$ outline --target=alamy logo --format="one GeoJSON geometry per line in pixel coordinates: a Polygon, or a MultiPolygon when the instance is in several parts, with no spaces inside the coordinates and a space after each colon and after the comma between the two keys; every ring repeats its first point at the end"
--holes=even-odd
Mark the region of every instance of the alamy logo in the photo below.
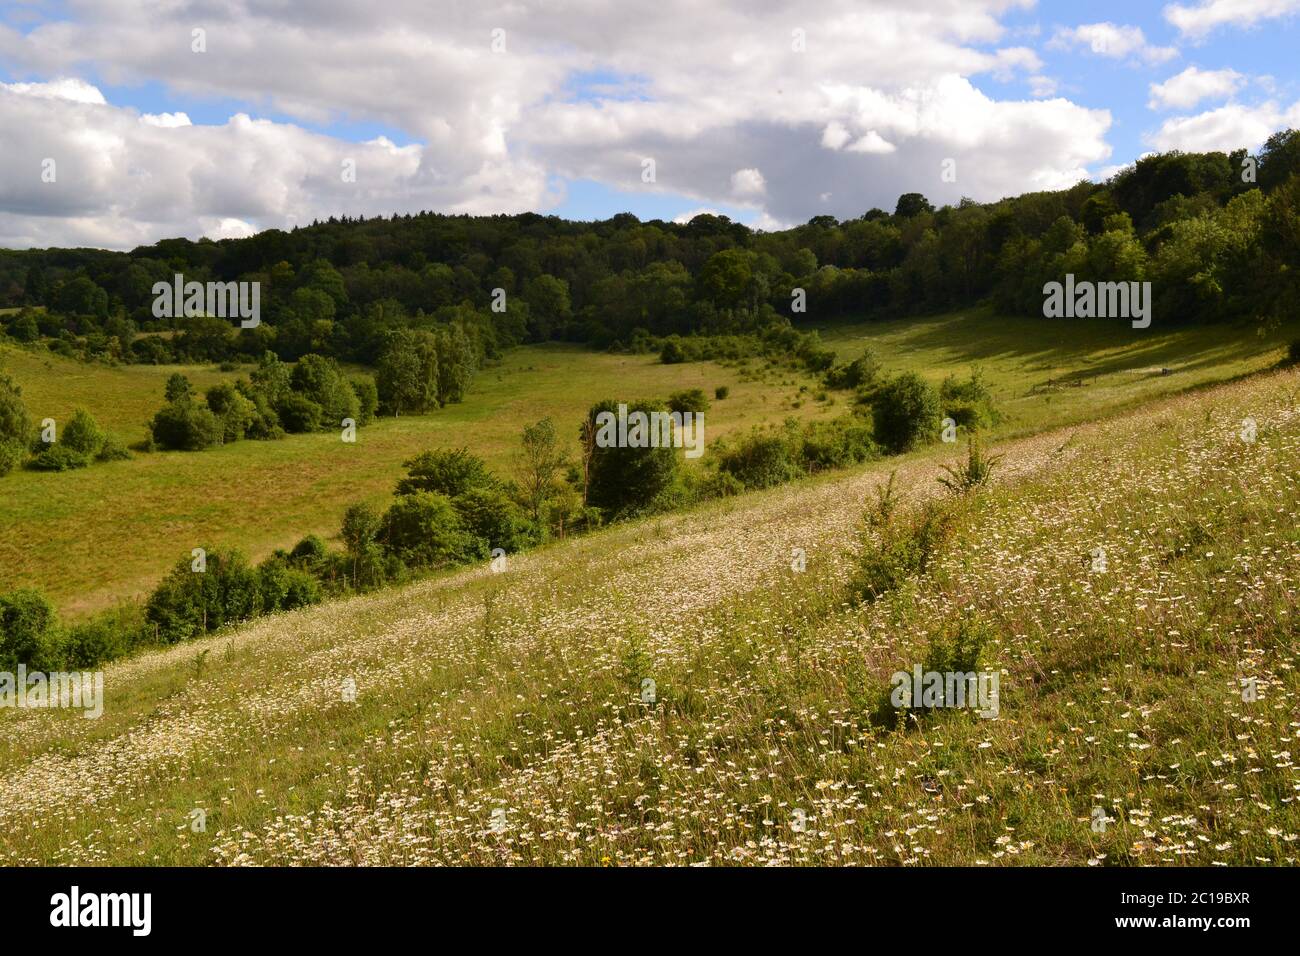
{"type": "Polygon", "coordinates": [[[56,893],[51,898],[50,925],[55,927],[130,927],[136,937],[148,936],[151,931],[151,893],[81,893],[78,886],[73,885],[69,893],[56,893]]]}
{"type": "Polygon", "coordinates": [[[172,284],[162,280],[153,285],[152,292],[155,297],[151,313],[157,318],[170,318],[212,316],[220,318],[240,318],[241,328],[254,328],[260,324],[260,282],[209,282],[205,284],[197,281],[184,282],[183,274],[174,274],[172,284]]]}
{"type": "Polygon", "coordinates": [[[900,671],[893,674],[891,680],[893,687],[890,698],[891,704],[896,708],[974,708],[982,719],[996,718],[999,713],[999,695],[1000,671],[946,672],[924,671],[918,663],[911,673],[900,671]]]}
{"type": "Polygon", "coordinates": [[[103,672],[28,672],[25,666],[20,664],[16,674],[12,672],[0,672],[0,706],[20,709],[37,708],[84,708],[83,717],[90,719],[101,717],[103,710],[103,672]]]}
{"type": "Polygon", "coordinates": [[[1050,318],[1129,318],[1133,328],[1144,329],[1151,325],[1151,282],[1109,282],[1095,283],[1088,281],[1076,282],[1073,274],[1066,274],[1065,283],[1049,282],[1043,286],[1044,301],[1043,315],[1050,318]]]}
{"type": "Polygon", "coordinates": [[[690,412],[634,411],[629,413],[627,404],[621,403],[617,406],[617,415],[610,411],[598,412],[595,421],[597,428],[595,443],[600,448],[625,447],[646,448],[673,447],[686,448],[685,457],[691,459],[700,457],[704,449],[704,422],[702,413],[690,412]]]}

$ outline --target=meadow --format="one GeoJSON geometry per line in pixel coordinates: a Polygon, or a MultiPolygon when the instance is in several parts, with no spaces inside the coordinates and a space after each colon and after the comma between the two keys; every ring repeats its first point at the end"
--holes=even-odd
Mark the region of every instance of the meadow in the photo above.
{"type": "MultiPolygon", "coordinates": [[[[329,434],[294,435],[277,442],[245,441],[199,453],[157,452],[67,473],[14,472],[0,482],[0,590],[29,585],[43,590],[64,614],[75,618],[146,594],[178,556],[203,542],[241,548],[255,561],[312,533],[333,538],[345,507],[357,500],[384,504],[405,460],[426,448],[466,446],[506,473],[523,426],[549,415],[576,454],[578,424],[589,405],[602,398],[661,398],[678,389],[729,387],[729,398],[714,402],[706,418],[709,443],[756,425],[845,414],[848,392],[825,393],[813,376],[760,363],[661,365],[653,355],[612,355],[559,344],[518,347],[478,374],[465,401],[429,415],[379,419],[348,445],[329,434]]],[[[854,359],[869,343],[889,372],[915,369],[934,382],[982,366],[1007,417],[996,433],[1005,438],[1086,420],[1190,388],[1243,375],[1276,364],[1294,327],[1259,336],[1254,327],[1215,326],[1143,334],[1105,323],[1074,323],[1067,340],[1058,324],[975,310],[916,320],[831,326],[823,334],[842,360],[854,359]]],[[[180,370],[200,389],[238,375],[209,366],[96,365],[0,345],[0,366],[20,384],[33,418],[65,420],[77,406],[87,408],[114,437],[127,444],[143,438],[169,375],[180,370]]]]}
{"type": "Polygon", "coordinates": [[[845,587],[871,537],[860,517],[894,470],[904,514],[948,492],[934,480],[958,452],[950,445],[553,544],[511,559],[501,574],[482,567],[288,614],[106,666],[104,716],[90,721],[67,709],[0,712],[0,862],[59,864],[530,864],[1236,865],[1295,864],[1299,834],[1297,596],[1300,592],[1300,370],[1286,369],[1151,402],[1135,412],[995,443],[1001,458],[989,485],[968,497],[961,526],[924,573],[870,604],[851,602],[845,587]],[[974,619],[991,635],[980,662],[1002,675],[998,719],[950,709],[883,728],[870,717],[891,672],[909,670],[946,629],[974,619]]]}

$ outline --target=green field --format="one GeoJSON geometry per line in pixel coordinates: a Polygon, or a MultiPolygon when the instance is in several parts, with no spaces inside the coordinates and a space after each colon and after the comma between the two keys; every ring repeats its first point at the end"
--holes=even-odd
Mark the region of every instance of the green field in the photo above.
{"type": "MultiPolygon", "coordinates": [[[[383,502],[401,471],[401,462],[424,448],[467,446],[505,472],[523,425],[550,415],[576,450],[576,426],[591,403],[603,398],[663,397],[680,388],[730,386],[730,398],[714,403],[707,416],[708,442],[756,424],[842,414],[847,410],[846,392],[817,402],[818,383],[811,377],[750,362],[747,369],[704,363],[664,366],[653,356],[619,356],[548,344],[518,348],[478,375],[465,401],[428,416],[384,419],[360,431],[355,445],[326,434],[292,436],[280,442],[247,441],[200,453],[155,453],[66,473],[16,472],[0,480],[0,589],[34,585],[74,617],[147,593],[175,559],[199,544],[234,545],[257,559],[310,533],[333,536],[346,505],[363,498],[383,502]]],[[[831,327],[823,336],[847,360],[871,343],[889,371],[915,369],[934,381],[983,366],[1008,419],[998,430],[1004,438],[1080,421],[1205,383],[1226,380],[1277,363],[1291,329],[1260,337],[1253,328],[1208,327],[1160,335],[1084,321],[1064,329],[1060,324],[973,311],[926,319],[831,327]]],[[[115,437],[130,444],[144,438],[147,423],[162,402],[163,384],[176,367],[91,365],[12,347],[0,347],[0,366],[21,385],[32,418],[65,421],[75,407],[86,406],[115,437]]],[[[181,367],[199,389],[234,376],[211,367],[181,367]]]]}
{"type": "MultiPolygon", "coordinates": [[[[935,481],[948,446],[585,536],[512,558],[503,574],[482,567],[284,615],[106,666],[104,716],[86,721],[74,710],[0,711],[0,862],[53,864],[531,864],[1230,865],[1295,864],[1300,854],[1297,603],[1300,581],[1300,371],[1291,369],[1167,399],[1109,419],[1001,442],[994,483],[970,499],[961,527],[927,570],[870,605],[848,602],[864,504],[895,469],[906,512],[944,492],[935,481]],[[945,627],[974,618],[990,632],[980,663],[1002,675],[997,719],[951,708],[895,730],[867,719],[893,671],[909,671],[945,627]],[[1255,442],[1240,437],[1245,417],[1259,423],[1255,442]],[[791,570],[793,549],[806,551],[806,570],[791,570]],[[1097,547],[1108,552],[1107,567],[1088,566],[1097,547]]],[[[461,415],[492,390],[491,376],[461,415]]],[[[128,551],[106,545],[107,563],[128,551]]]]}

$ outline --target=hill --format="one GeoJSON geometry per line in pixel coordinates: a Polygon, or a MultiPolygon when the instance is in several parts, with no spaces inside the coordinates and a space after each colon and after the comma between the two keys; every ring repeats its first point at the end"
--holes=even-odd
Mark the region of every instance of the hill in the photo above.
{"type": "MultiPolygon", "coordinates": [[[[592,403],[607,398],[662,398],[679,389],[729,387],[728,399],[714,402],[707,416],[708,445],[753,426],[845,414],[852,395],[826,391],[814,375],[757,361],[660,364],[654,356],[596,353],[568,344],[517,347],[479,375],[462,402],[425,416],[381,417],[348,446],[334,433],[294,435],[277,442],[244,441],[198,453],[160,452],[68,473],[17,471],[4,478],[5,507],[0,510],[0,591],[26,585],[43,589],[66,613],[84,614],[148,592],[176,558],[203,541],[239,547],[256,560],[309,534],[334,536],[345,507],[363,498],[380,504],[389,495],[406,459],[430,447],[467,447],[507,473],[523,426],[551,416],[571,452],[577,454],[577,425],[592,403]]],[[[924,319],[833,325],[823,330],[826,344],[845,362],[873,347],[888,372],[917,371],[934,383],[981,365],[1006,417],[999,434],[1021,434],[1084,420],[1160,396],[1275,365],[1295,325],[1262,336],[1252,326],[1222,325],[1138,334],[1113,324],[1076,322],[1065,337],[1060,324],[975,310],[924,319]]],[[[180,370],[200,389],[239,375],[204,365],[111,367],[0,345],[0,367],[21,386],[32,417],[66,421],[75,407],[86,407],[120,442],[133,443],[143,438],[171,373],[180,370]]]]}
{"type": "Polygon", "coordinates": [[[923,573],[865,605],[848,601],[864,509],[895,468],[905,514],[944,491],[934,480],[952,450],[943,448],[560,543],[512,560],[502,574],[479,567],[407,587],[265,619],[239,629],[106,667],[104,717],[86,721],[73,711],[0,711],[0,860],[18,863],[563,863],[596,865],[817,863],[1237,865],[1296,862],[1296,596],[1300,591],[1300,372],[1291,369],[1159,401],[1115,418],[1002,442],[994,483],[972,497],[954,537],[923,573]],[[967,621],[987,635],[980,662],[1001,674],[1000,714],[987,721],[966,710],[939,710],[893,730],[870,720],[894,671],[908,671],[967,621]],[[796,547],[807,554],[802,574],[791,566],[796,547]]]}

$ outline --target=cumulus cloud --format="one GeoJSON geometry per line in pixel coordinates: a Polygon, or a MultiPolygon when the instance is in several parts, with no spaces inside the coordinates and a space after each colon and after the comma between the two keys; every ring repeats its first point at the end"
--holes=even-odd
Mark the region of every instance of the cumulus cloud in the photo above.
{"type": "Polygon", "coordinates": [[[1199,40],[1221,26],[1250,27],[1261,21],[1286,16],[1300,11],[1300,0],[1202,0],[1197,5],[1169,4],[1164,9],[1164,17],[1184,35],[1199,40]]]}
{"type": "Polygon", "coordinates": [[[1242,148],[1255,150],[1277,130],[1292,127],[1300,127],[1300,101],[1285,109],[1271,102],[1254,107],[1226,106],[1192,116],[1171,118],[1163,123],[1159,129],[1146,138],[1159,150],[1208,151],[1214,150],[1228,152],[1242,148]]]}
{"type": "MultiPolygon", "coordinates": [[[[1010,39],[1000,18],[1032,0],[828,1],[824,3],[661,0],[654,18],[629,17],[620,5],[592,0],[543,8],[500,0],[471,5],[423,0],[391,0],[382,11],[338,0],[307,5],[139,0],[78,0],[73,19],[52,18],[22,33],[0,25],[0,56],[23,80],[73,76],[90,68],[116,89],[147,82],[167,88],[175,100],[207,96],[241,104],[243,112],[218,125],[192,124],[184,112],[139,114],[79,79],[13,84],[0,92],[0,241],[9,244],[84,243],[126,246],[171,235],[220,235],[297,223],[332,214],[369,215],[426,208],[460,212],[511,212],[550,208],[558,199],[548,182],[589,177],[618,190],[660,190],[684,196],[702,208],[741,201],[764,223],[803,221],[815,214],[857,215],[870,206],[891,207],[900,192],[921,191],[937,202],[983,199],[1072,183],[1109,158],[1109,114],[1058,97],[1035,51],[1010,39]],[[362,122],[399,132],[411,146],[380,138],[359,144],[322,133],[337,121],[362,122]],[[982,74],[999,81],[1025,76],[1035,99],[998,99],[973,85],[982,74]],[[32,182],[42,156],[60,156],[58,184],[32,182]],[[189,31],[200,22],[206,31],[206,53],[192,51],[189,31]],[[655,158],[657,182],[641,182],[641,161],[655,158]],[[957,160],[957,183],[940,178],[945,158],[957,160]],[[356,183],[341,180],[341,164],[356,161],[356,183]],[[504,52],[494,52],[491,29],[504,29],[504,52]],[[272,112],[289,122],[255,119],[272,112]]],[[[1137,55],[1151,57],[1143,38],[1137,55]]]]}
{"type": "Polygon", "coordinates": [[[1177,48],[1156,46],[1148,43],[1142,29],[1135,26],[1119,25],[1109,22],[1101,22],[1069,28],[1059,28],[1050,45],[1056,48],[1085,48],[1096,55],[1116,59],[1137,59],[1154,64],[1165,62],[1177,56],[1177,48]]]}
{"type": "Polygon", "coordinates": [[[1151,109],[1189,109],[1206,99],[1224,99],[1235,93],[1245,82],[1245,76],[1232,69],[1212,71],[1202,71],[1193,66],[1161,83],[1150,85],[1151,97],[1148,104],[1151,109]]]}
{"type": "Polygon", "coordinates": [[[761,195],[765,190],[766,186],[764,178],[759,170],[755,168],[746,168],[735,171],[731,178],[732,192],[742,196],[754,196],[761,195]]]}

